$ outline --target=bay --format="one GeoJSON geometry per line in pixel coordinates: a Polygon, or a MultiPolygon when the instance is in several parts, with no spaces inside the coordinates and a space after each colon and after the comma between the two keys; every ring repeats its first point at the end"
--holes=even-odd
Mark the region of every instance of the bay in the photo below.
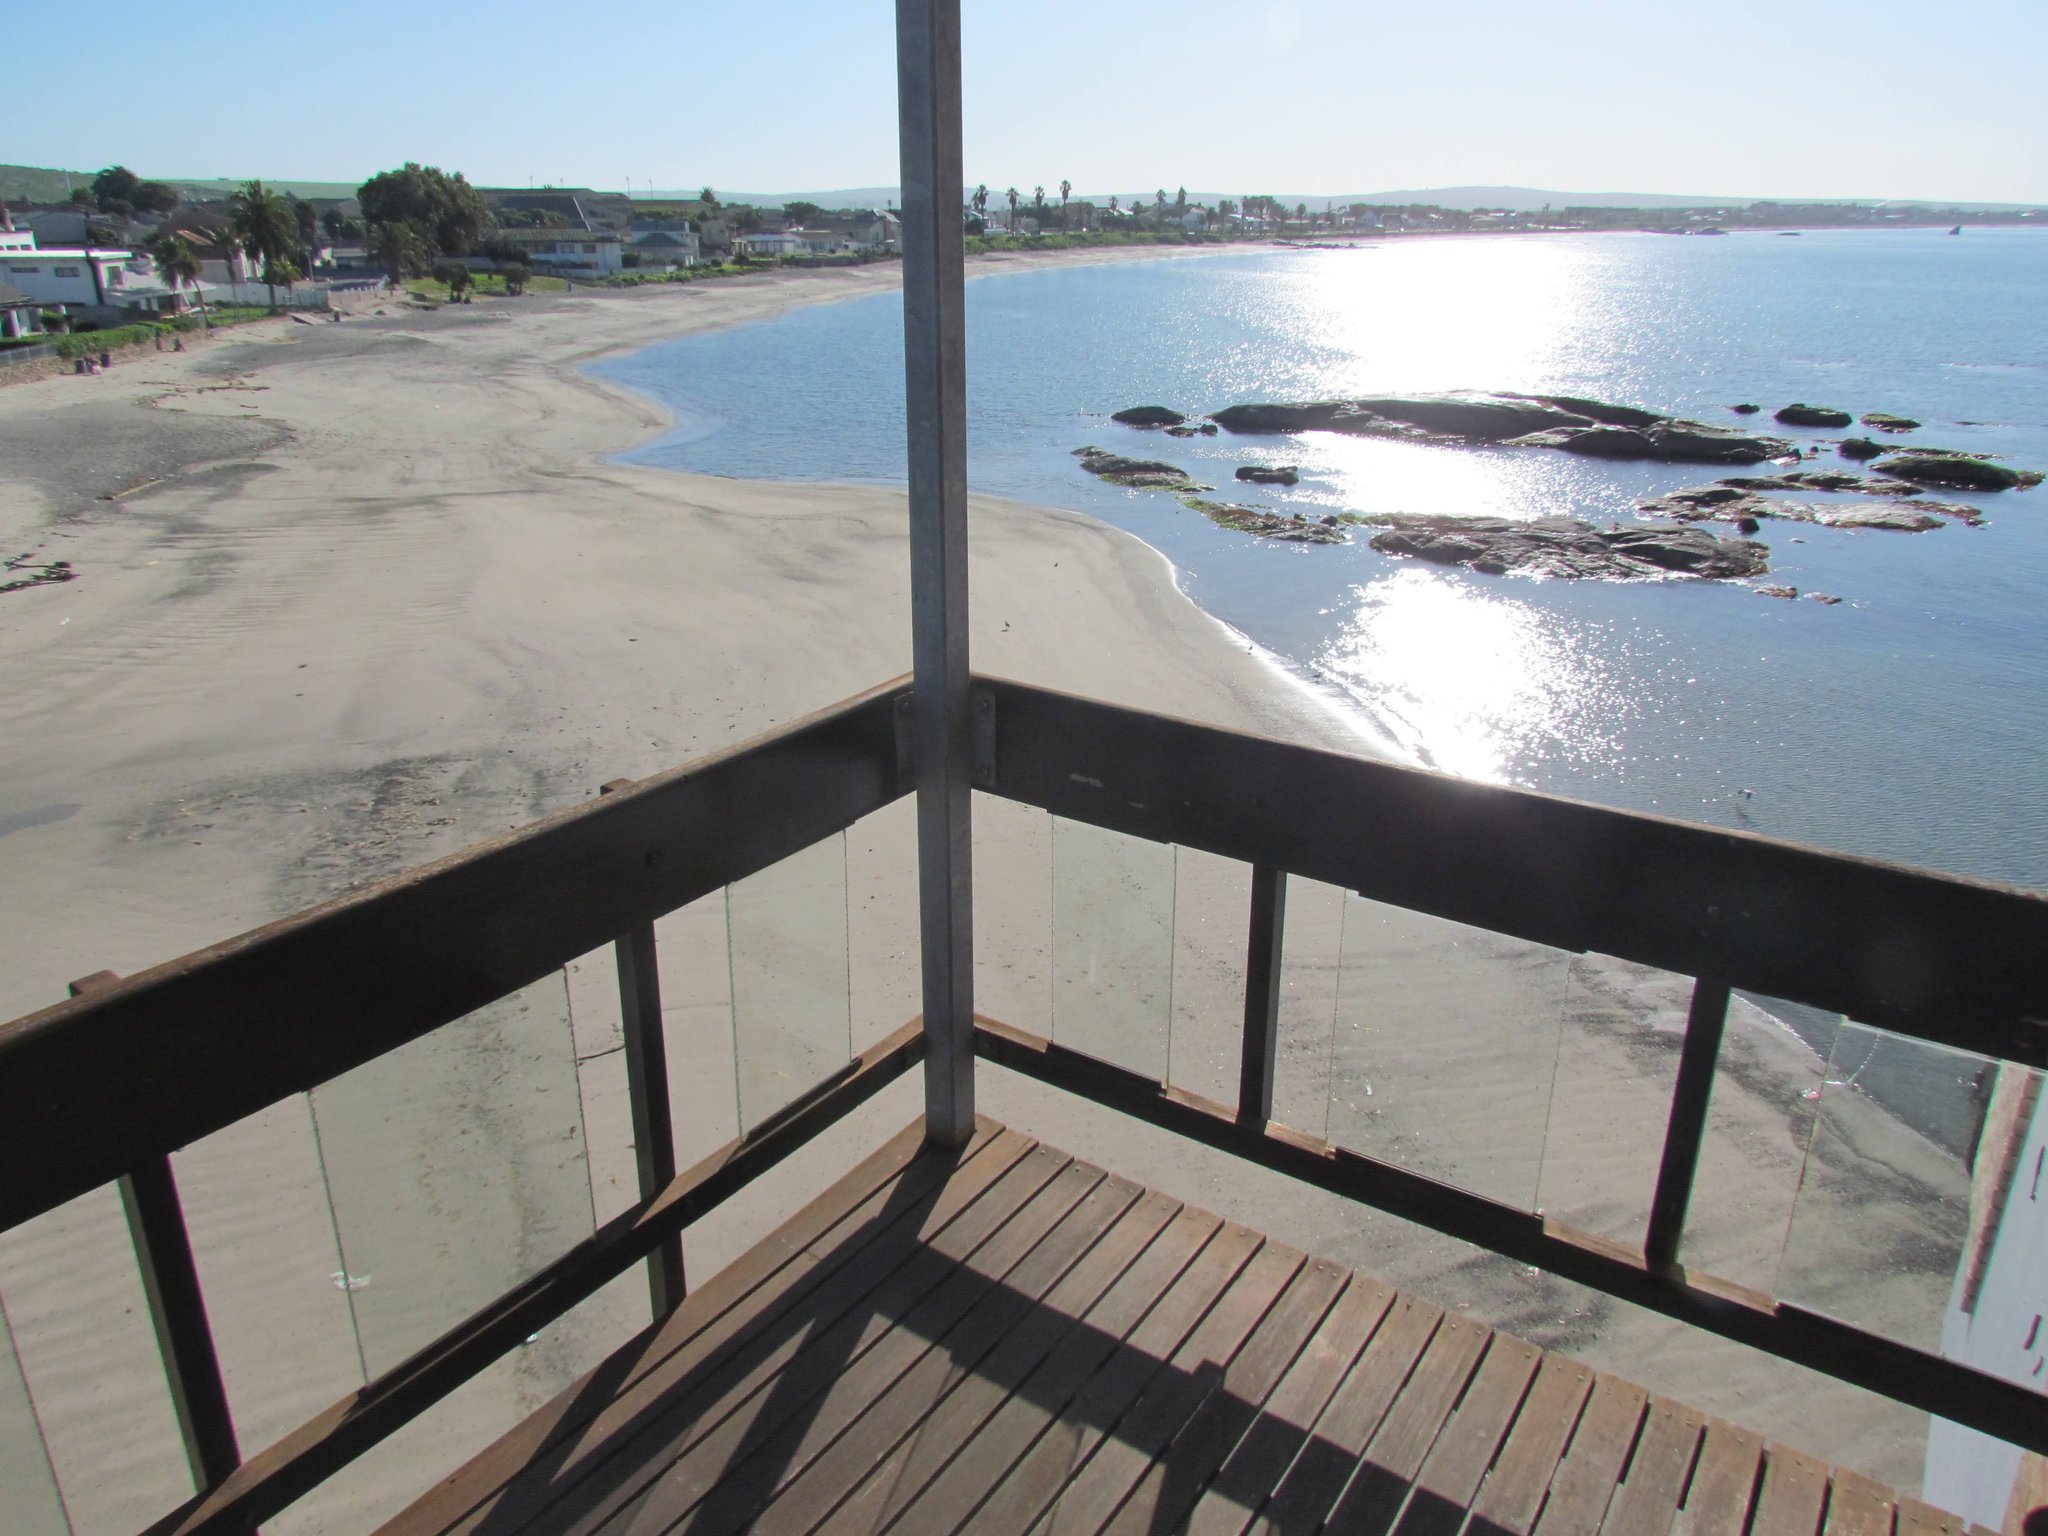
{"type": "MultiPolygon", "coordinates": [[[[1642,496],[1715,479],[1715,468],[1605,463],[1543,451],[1436,448],[1334,437],[1172,439],[1111,424],[1110,411],[1145,402],[1201,414],[1237,402],[1475,388],[1583,394],[1733,424],[1729,404],[1806,402],[1911,415],[1926,425],[1903,441],[2002,455],[2018,466],[2048,469],[2048,243],[2037,230],[1752,232],[1716,239],[1618,235],[1395,241],[1351,251],[1261,250],[1129,264],[1039,268],[969,283],[970,483],[978,490],[1096,515],[1161,549],[1190,597],[1344,701],[1400,756],[1448,771],[1986,877],[2048,887],[2048,491],[1940,495],[1979,503],[1988,523],[1912,535],[1767,523],[1774,582],[1841,596],[1841,606],[1771,600],[1738,583],[1568,583],[1440,570],[1372,552],[1363,532],[1342,548],[1279,545],[1220,529],[1165,495],[1104,486],[1079,471],[1071,452],[1087,443],[1174,461],[1238,499],[1284,510],[1549,515],[1628,521],[1642,496]],[[1231,473],[1243,463],[1298,463],[1300,486],[1239,495],[1231,473]]],[[[676,427],[628,458],[681,471],[778,479],[902,483],[901,301],[882,296],[792,311],[771,321],[662,343],[592,370],[662,400],[676,427]]],[[[1804,443],[1843,434],[1787,432],[1804,443]]]]}

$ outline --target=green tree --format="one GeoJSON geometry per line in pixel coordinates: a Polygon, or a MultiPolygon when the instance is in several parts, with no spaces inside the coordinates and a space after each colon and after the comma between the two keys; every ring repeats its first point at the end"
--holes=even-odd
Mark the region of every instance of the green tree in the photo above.
{"type": "Polygon", "coordinates": [[[1016,212],[1019,201],[1019,193],[1017,187],[1011,186],[1005,193],[1009,208],[1009,233],[1013,236],[1017,233],[1016,222],[1016,212]]]}
{"type": "Polygon", "coordinates": [[[1184,186],[1178,189],[1175,199],[1175,213],[1177,217],[1184,216],[1187,210],[1187,194],[1184,186]]]}
{"type": "Polygon", "coordinates": [[[263,265],[265,282],[271,291],[271,307],[275,308],[275,287],[280,280],[288,286],[297,277],[282,277],[298,244],[298,221],[286,197],[264,186],[259,180],[251,180],[229,198],[229,227],[238,246],[263,265]]]}
{"type": "Polygon", "coordinates": [[[985,184],[978,184],[972,196],[971,201],[976,216],[984,216],[989,195],[989,191],[985,184]]]}
{"type": "Polygon", "coordinates": [[[506,294],[515,296],[523,294],[527,284],[531,277],[531,268],[523,262],[506,262],[500,264],[498,269],[505,286],[506,294]]]}
{"type": "MultiPolygon", "coordinates": [[[[157,269],[175,296],[185,286],[198,292],[201,276],[200,262],[188,241],[179,233],[167,230],[155,236],[146,248],[157,269]]],[[[200,304],[203,323],[210,331],[210,322],[201,296],[200,304]]]]}
{"type": "Polygon", "coordinates": [[[124,166],[115,165],[97,172],[89,186],[93,203],[103,211],[115,211],[115,204],[121,204],[133,209],[136,190],[141,184],[141,178],[124,166]]]}
{"type": "Polygon", "coordinates": [[[407,278],[421,275],[425,272],[432,255],[430,240],[420,228],[403,219],[369,226],[369,250],[373,259],[386,270],[390,286],[397,287],[407,278]]]}
{"type": "Polygon", "coordinates": [[[817,204],[801,200],[793,200],[784,204],[782,210],[784,218],[797,228],[808,227],[823,214],[824,210],[817,204]]]}
{"type": "Polygon", "coordinates": [[[432,277],[447,286],[450,302],[465,302],[473,280],[471,272],[464,263],[437,263],[432,270],[432,277]]]}
{"type": "Polygon", "coordinates": [[[1063,178],[1059,185],[1061,204],[1061,226],[1064,231],[1068,226],[1068,210],[1071,187],[1070,180],[1063,178]]]}
{"type": "Polygon", "coordinates": [[[707,185],[701,189],[698,200],[705,206],[709,213],[715,215],[722,205],[713,188],[707,185]]]}
{"type": "Polygon", "coordinates": [[[469,254],[490,219],[482,197],[460,172],[450,175],[435,167],[408,162],[403,168],[374,175],[357,190],[365,221],[373,224],[410,223],[434,243],[437,250],[451,254],[469,254]]]}
{"type": "Polygon", "coordinates": [[[176,189],[161,181],[142,181],[135,187],[130,200],[139,211],[157,214],[167,214],[175,210],[183,199],[176,189]]]}
{"type": "Polygon", "coordinates": [[[313,204],[287,193],[296,224],[299,254],[297,260],[304,270],[310,271],[314,265],[319,241],[318,219],[313,204]]]}
{"type": "Polygon", "coordinates": [[[95,198],[91,190],[85,186],[72,189],[69,199],[73,207],[86,208],[91,208],[96,206],[95,198]]]}

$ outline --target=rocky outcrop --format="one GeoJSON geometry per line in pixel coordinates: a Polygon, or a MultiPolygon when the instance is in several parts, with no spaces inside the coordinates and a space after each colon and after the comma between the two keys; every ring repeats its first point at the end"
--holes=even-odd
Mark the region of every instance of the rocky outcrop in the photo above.
{"type": "Polygon", "coordinates": [[[1760,405],[1753,403],[1746,402],[1732,405],[1728,408],[1736,414],[1745,415],[1752,415],[1760,413],[1761,409],[1760,405]]]}
{"type": "Polygon", "coordinates": [[[1143,405],[1118,411],[1112,414],[1111,420],[1118,423],[1139,428],[1169,427],[1182,425],[1187,419],[1184,414],[1160,405],[1143,405]]]}
{"type": "Polygon", "coordinates": [[[1598,457],[1683,462],[1741,464],[1761,462],[1790,452],[1790,444],[1780,439],[1750,436],[1732,430],[1579,397],[1465,393],[1440,396],[1378,397],[1298,403],[1249,403],[1215,412],[1210,419],[1234,434],[1276,434],[1320,430],[1441,445],[1496,445],[1551,448],[1598,457]]]}
{"type": "Polygon", "coordinates": [[[1712,579],[1729,579],[1759,575],[1768,569],[1768,548],[1750,541],[1720,539],[1698,528],[1646,527],[1600,529],[1577,519],[1554,517],[1525,522],[1491,518],[1395,515],[1373,521],[1387,525],[1370,540],[1373,549],[1443,565],[1463,566],[1489,574],[1515,573],[1569,579],[1636,580],[1680,574],[1712,579]]]}
{"type": "Polygon", "coordinates": [[[1894,455],[1873,466],[1875,474],[1961,489],[2002,490],[2039,484],[2042,477],[2038,472],[2017,470],[1969,455],[1950,451],[1918,449],[1894,455]]]}
{"type": "Polygon", "coordinates": [[[1867,438],[1852,438],[1842,439],[1837,445],[1837,453],[1844,458],[1859,462],[1874,459],[1889,451],[1867,438]]]}
{"type": "Polygon", "coordinates": [[[1182,505],[1201,513],[1221,527],[1283,542],[1338,544],[1348,542],[1342,526],[1344,522],[1360,520],[1353,516],[1327,515],[1315,520],[1299,515],[1284,515],[1246,506],[1210,500],[1197,496],[1183,496],[1182,505]]]}
{"type": "Polygon", "coordinates": [[[1135,459],[1113,454],[1094,446],[1074,450],[1084,469],[1101,479],[1132,488],[1188,492],[1207,490],[1213,487],[1195,481],[1177,466],[1160,461],[1135,459]]]}
{"type": "Polygon", "coordinates": [[[1247,465],[1236,468],[1235,477],[1238,481],[1259,484],[1274,484],[1290,486],[1299,482],[1298,466],[1289,465],[1279,466],[1267,466],[1247,465]]]}
{"type": "Polygon", "coordinates": [[[1848,427],[1854,419],[1848,411],[1796,402],[1780,409],[1774,415],[1774,419],[1782,424],[1806,427],[1833,428],[1848,427]]]}
{"type": "Polygon", "coordinates": [[[1167,425],[1164,430],[1167,435],[1175,437],[1191,437],[1196,435],[1215,436],[1219,430],[1215,423],[1206,421],[1196,424],[1167,425]]]}
{"type": "MultiPolygon", "coordinates": [[[[1847,529],[1869,528],[1905,532],[1927,531],[1942,526],[1944,518],[1960,516],[1963,521],[1977,521],[1969,509],[1918,498],[1840,506],[1774,499],[1739,485],[1724,484],[1687,488],[1638,503],[1639,512],[1680,522],[1717,521],[1733,524],[1744,533],[1755,532],[1763,519],[1802,522],[1847,529]]],[[[1786,483],[1782,480],[1750,481],[1777,489],[1805,490],[1813,487],[1786,483]]]]}
{"type": "Polygon", "coordinates": [[[1867,412],[1859,418],[1862,425],[1881,431],[1895,433],[1905,432],[1917,429],[1921,426],[1920,422],[1911,418],[1884,412],[1867,412]]]}
{"type": "Polygon", "coordinates": [[[1829,470],[1797,470],[1766,476],[1733,476],[1718,481],[1717,485],[1753,492],[1816,491],[1877,495],[1896,498],[1920,495],[1917,487],[1886,480],[1876,480],[1845,471],[1829,470]]]}

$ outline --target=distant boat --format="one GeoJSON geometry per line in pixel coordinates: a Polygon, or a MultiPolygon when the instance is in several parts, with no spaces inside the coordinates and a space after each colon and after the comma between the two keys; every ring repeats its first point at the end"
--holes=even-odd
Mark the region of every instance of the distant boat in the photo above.
{"type": "Polygon", "coordinates": [[[1953,226],[1948,233],[1952,236],[1959,235],[1961,231],[1961,225],[1953,226]]]}

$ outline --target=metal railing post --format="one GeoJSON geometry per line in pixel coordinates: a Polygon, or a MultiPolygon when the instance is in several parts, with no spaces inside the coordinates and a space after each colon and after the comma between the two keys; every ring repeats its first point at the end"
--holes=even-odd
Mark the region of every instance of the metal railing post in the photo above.
{"type": "MultiPolygon", "coordinates": [[[[655,934],[652,921],[637,925],[613,943],[618,980],[629,1105],[640,1196],[649,1201],[674,1182],[677,1173],[655,934]]],[[[665,1237],[647,1259],[650,1302],[655,1320],[668,1316],[687,1294],[682,1237],[678,1231],[665,1237]]],[[[599,794],[608,794],[631,785],[629,778],[604,783],[599,794]]]]}
{"type": "Polygon", "coordinates": [[[1245,1009],[1237,1119],[1240,1126],[1262,1130],[1272,1116],[1285,914],[1286,872],[1275,865],[1259,864],[1253,866],[1246,971],[1245,1009]]]}
{"type": "Polygon", "coordinates": [[[928,1040],[926,1071],[926,1134],[935,1145],[960,1146],[971,1136],[975,1120],[972,986],[971,805],[973,726],[969,697],[964,276],[959,0],[897,0],[913,663],[913,741],[917,800],[923,1012],[928,1040]]]}
{"type": "Polygon", "coordinates": [[[1676,1264],[1708,1116],[1715,1071],[1724,1032],[1730,987],[1702,976],[1695,981],[1674,1089],[1664,1148],[1644,1248],[1646,1262],[1652,1270],[1667,1270],[1676,1264]]]}
{"type": "MultiPolygon", "coordinates": [[[[172,1166],[167,1154],[144,1160],[117,1181],[179,1431],[196,1489],[202,1493],[219,1485],[241,1465],[238,1443],[172,1166]]],[[[109,970],[71,982],[68,993],[75,998],[114,984],[120,978],[109,970]]]]}

